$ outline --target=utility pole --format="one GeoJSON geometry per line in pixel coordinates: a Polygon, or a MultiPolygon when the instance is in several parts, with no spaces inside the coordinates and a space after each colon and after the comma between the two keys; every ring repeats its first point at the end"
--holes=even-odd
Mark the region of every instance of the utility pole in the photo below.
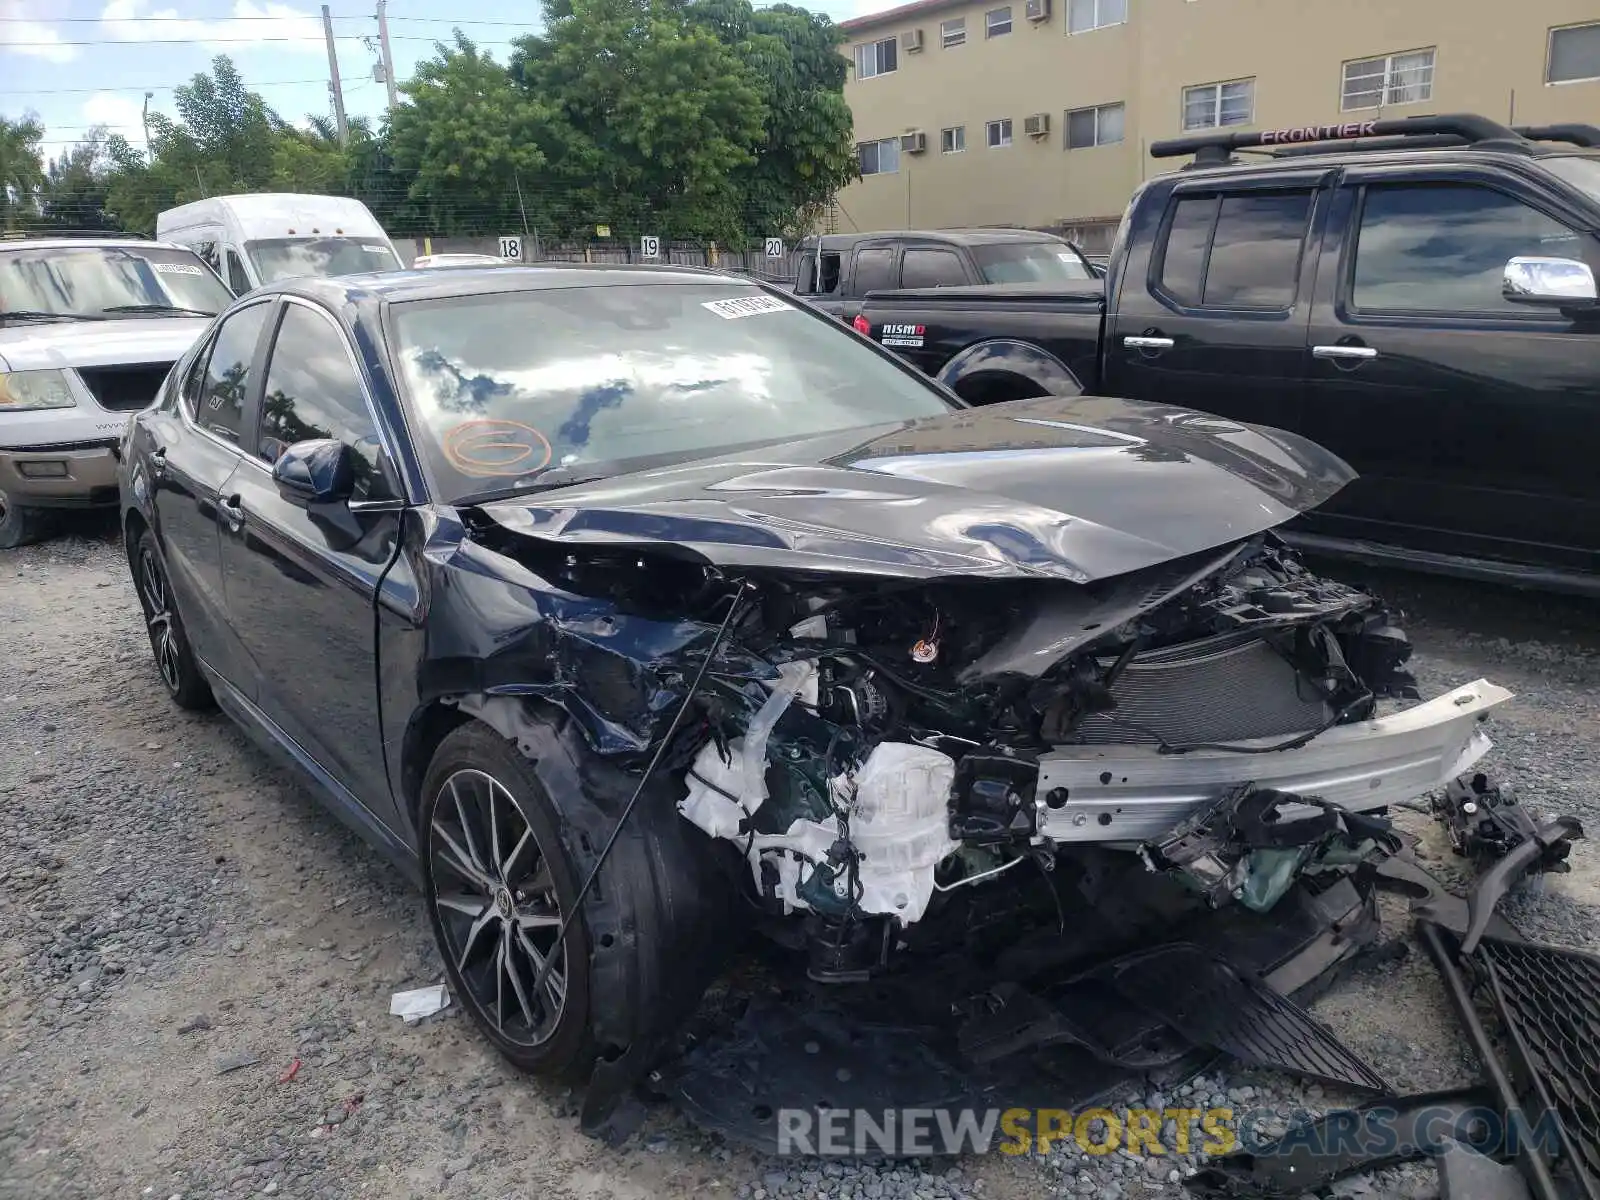
{"type": "Polygon", "coordinates": [[[143,130],[147,161],[153,161],[153,156],[151,150],[148,123],[148,114],[149,102],[153,97],[153,92],[145,91],[141,115],[141,121],[143,130]]]}
{"type": "Polygon", "coordinates": [[[376,0],[376,18],[379,30],[381,52],[387,93],[388,108],[391,114],[397,103],[397,89],[386,16],[386,0],[376,0]]]}
{"type": "Polygon", "coordinates": [[[330,10],[326,3],[322,7],[322,18],[328,54],[330,74],[329,88],[334,108],[337,137],[341,146],[347,145],[348,131],[330,10]]]}

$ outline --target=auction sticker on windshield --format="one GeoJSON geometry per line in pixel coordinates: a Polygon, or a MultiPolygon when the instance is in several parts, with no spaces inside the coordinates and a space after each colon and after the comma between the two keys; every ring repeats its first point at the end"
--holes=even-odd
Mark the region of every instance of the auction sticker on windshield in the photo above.
{"type": "Polygon", "coordinates": [[[163,262],[151,262],[151,266],[157,273],[168,274],[179,274],[200,276],[204,274],[203,269],[198,266],[190,264],[163,262]]]}
{"type": "Polygon", "coordinates": [[[771,297],[762,295],[703,302],[702,306],[725,319],[735,319],[775,312],[792,311],[792,306],[771,297]]]}

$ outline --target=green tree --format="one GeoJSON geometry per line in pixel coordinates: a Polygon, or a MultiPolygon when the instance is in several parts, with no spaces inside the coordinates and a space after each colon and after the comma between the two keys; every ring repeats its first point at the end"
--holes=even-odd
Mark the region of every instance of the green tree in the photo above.
{"type": "Polygon", "coordinates": [[[85,138],[62,155],[48,163],[39,196],[42,219],[49,226],[64,230],[93,230],[114,231],[119,228],[115,218],[108,210],[108,193],[112,178],[112,164],[107,153],[108,134],[102,126],[91,130],[85,138]]]}
{"type": "Polygon", "coordinates": [[[528,95],[551,107],[558,117],[559,151],[551,154],[552,182],[567,187],[570,207],[625,233],[658,232],[669,237],[737,238],[743,233],[744,207],[736,173],[755,163],[768,117],[761,84],[753,69],[709,26],[691,20],[688,9],[674,0],[545,0],[545,32],[517,40],[510,71],[528,95]]]}
{"type": "Polygon", "coordinates": [[[793,235],[811,228],[836,193],[859,174],[851,112],[842,94],[848,66],[839,49],[846,37],[828,16],[785,4],[756,9],[746,0],[692,0],[687,7],[690,19],[712,30],[736,52],[760,84],[767,117],[760,155],[735,172],[734,183],[743,195],[744,212],[750,237],[773,234],[793,235]]]}
{"type": "Polygon", "coordinates": [[[438,44],[435,56],[420,63],[412,79],[401,88],[410,103],[395,109],[388,132],[389,164],[378,164],[391,187],[403,180],[405,196],[435,233],[468,233],[519,226],[518,188],[530,202],[530,221],[547,224],[552,217],[551,202],[560,198],[549,186],[546,149],[562,142],[549,108],[514,84],[507,70],[458,31],[452,45],[438,44]]]}
{"type": "Polygon", "coordinates": [[[44,182],[44,169],[41,152],[41,142],[44,130],[37,117],[27,113],[19,120],[13,121],[0,114],[0,226],[9,231],[30,223],[37,213],[37,195],[44,182]]]}

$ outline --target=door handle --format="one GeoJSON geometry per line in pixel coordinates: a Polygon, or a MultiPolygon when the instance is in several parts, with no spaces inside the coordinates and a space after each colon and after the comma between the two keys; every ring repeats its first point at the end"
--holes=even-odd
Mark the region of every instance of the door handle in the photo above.
{"type": "Polygon", "coordinates": [[[224,522],[231,532],[237,533],[243,526],[245,519],[245,514],[240,496],[236,494],[224,499],[218,507],[224,522]]]}
{"type": "Polygon", "coordinates": [[[1312,353],[1315,358],[1330,360],[1353,361],[1368,361],[1378,358],[1378,350],[1369,347],[1349,345],[1321,345],[1312,347],[1312,353]]]}
{"type": "Polygon", "coordinates": [[[1152,336],[1127,336],[1123,338],[1124,348],[1146,350],[1160,350],[1171,349],[1175,343],[1172,338],[1152,336]]]}

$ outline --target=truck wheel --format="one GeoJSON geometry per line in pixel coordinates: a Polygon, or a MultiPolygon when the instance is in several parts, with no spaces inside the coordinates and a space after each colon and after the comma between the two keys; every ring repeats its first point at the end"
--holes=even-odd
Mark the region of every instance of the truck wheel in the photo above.
{"type": "Polygon", "coordinates": [[[12,549],[35,542],[48,535],[53,523],[47,511],[18,505],[4,492],[0,492],[0,549],[12,549]]]}

